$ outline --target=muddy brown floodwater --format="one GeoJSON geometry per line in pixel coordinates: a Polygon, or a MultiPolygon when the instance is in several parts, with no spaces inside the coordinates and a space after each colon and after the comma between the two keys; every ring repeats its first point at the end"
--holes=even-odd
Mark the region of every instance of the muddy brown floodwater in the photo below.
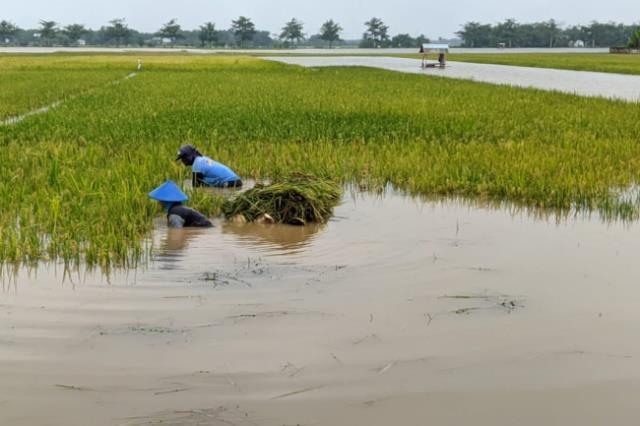
{"type": "Polygon", "coordinates": [[[424,202],[392,194],[381,197],[362,194],[346,196],[334,219],[325,225],[305,228],[222,224],[205,231],[167,230],[160,220],[155,234],[156,258],[147,269],[113,274],[108,281],[93,273],[81,273],[61,282],[62,271],[50,266],[5,282],[0,298],[0,424],[15,425],[388,425],[595,425],[634,424],[640,395],[640,274],[636,265],[640,243],[639,225],[607,224],[595,218],[537,219],[525,214],[448,202],[424,202]]]}

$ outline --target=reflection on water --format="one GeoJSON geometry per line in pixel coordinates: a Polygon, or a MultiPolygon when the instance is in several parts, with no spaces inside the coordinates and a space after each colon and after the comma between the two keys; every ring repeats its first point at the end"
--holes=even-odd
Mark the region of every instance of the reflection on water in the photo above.
{"type": "Polygon", "coordinates": [[[187,248],[189,241],[195,239],[198,234],[198,229],[193,229],[185,228],[181,229],[171,228],[166,228],[166,234],[159,249],[159,252],[164,255],[170,255],[172,252],[181,251],[187,248]]]}
{"type": "Polygon", "coordinates": [[[165,221],[157,221],[154,236],[154,254],[151,272],[155,269],[166,271],[204,268],[225,258],[233,257],[238,258],[285,256],[293,257],[304,254],[304,250],[308,248],[327,226],[326,224],[314,224],[303,226],[296,226],[276,224],[259,224],[255,223],[235,224],[218,219],[214,221],[214,228],[189,228],[177,229],[167,227],[165,221]]]}
{"type": "Polygon", "coordinates": [[[262,247],[275,253],[280,251],[284,254],[293,254],[299,252],[312,243],[315,237],[325,226],[324,224],[312,224],[304,226],[299,226],[275,224],[261,224],[251,223],[247,224],[225,223],[222,227],[222,233],[231,235],[236,237],[239,243],[247,246],[262,247]]]}
{"type": "MultiPolygon", "coordinates": [[[[84,270],[68,272],[54,262],[38,264],[37,273],[29,275],[27,268],[12,269],[7,265],[0,269],[5,291],[17,286],[8,280],[19,275],[20,284],[35,282],[62,283],[66,279],[75,283],[112,284],[167,283],[171,285],[195,281],[201,275],[217,270],[236,269],[238,265],[257,261],[327,268],[345,265],[420,275],[427,265],[442,262],[443,256],[452,249],[481,245],[489,241],[497,242],[504,252],[512,252],[526,240],[533,248],[544,235],[555,240],[561,236],[581,239],[581,246],[586,240],[601,238],[603,233],[612,240],[620,241],[638,233],[637,222],[627,223],[607,220],[596,213],[592,216],[568,212],[554,212],[543,214],[538,210],[532,210],[504,203],[493,203],[447,198],[443,199],[411,197],[388,188],[381,194],[363,193],[347,187],[341,204],[335,208],[334,217],[326,224],[300,226],[228,223],[221,219],[213,219],[214,227],[202,229],[169,229],[163,216],[157,219],[149,242],[154,250],[148,263],[130,271],[111,270],[105,280],[105,271],[84,270]]],[[[529,260],[540,255],[527,253],[529,260]]]]}
{"type": "MultiPolygon", "coordinates": [[[[327,228],[327,224],[311,224],[303,226],[296,226],[277,224],[261,224],[253,223],[237,224],[218,219],[213,220],[214,228],[186,228],[180,229],[168,228],[165,219],[158,219],[155,224],[155,231],[153,237],[154,254],[151,272],[155,269],[166,271],[170,270],[199,269],[223,259],[246,257],[294,256],[303,254],[305,249],[310,247],[323,230],[327,228]]],[[[255,186],[255,181],[247,180],[243,188],[202,188],[218,195],[228,196],[255,186]]],[[[184,181],[185,187],[190,187],[191,181],[184,181]]]]}
{"type": "Polygon", "coordinates": [[[262,259],[299,265],[315,265],[334,266],[346,264],[394,271],[398,273],[419,274],[426,265],[441,261],[444,252],[466,246],[471,247],[498,239],[508,252],[526,241],[536,241],[541,230],[555,229],[552,234],[554,239],[564,233],[575,237],[574,230],[580,228],[579,238],[586,239],[604,232],[625,236],[634,226],[617,222],[606,223],[595,213],[593,217],[567,212],[542,214],[538,211],[510,205],[473,202],[462,199],[423,199],[407,196],[389,189],[382,194],[360,193],[348,188],[341,204],[336,207],[334,217],[327,224],[299,226],[228,223],[220,219],[214,221],[214,227],[209,229],[168,229],[164,221],[158,221],[154,235],[154,257],[147,274],[147,279],[170,280],[181,280],[211,271],[230,267],[248,260],[262,259]],[[511,229],[506,235],[504,229],[511,229]]]}
{"type": "Polygon", "coordinates": [[[175,268],[174,264],[180,262],[184,256],[185,251],[188,249],[190,242],[197,239],[200,235],[202,230],[198,228],[171,228],[166,226],[162,226],[163,232],[163,236],[155,251],[155,259],[161,260],[160,265],[161,269],[170,270],[175,268]]]}

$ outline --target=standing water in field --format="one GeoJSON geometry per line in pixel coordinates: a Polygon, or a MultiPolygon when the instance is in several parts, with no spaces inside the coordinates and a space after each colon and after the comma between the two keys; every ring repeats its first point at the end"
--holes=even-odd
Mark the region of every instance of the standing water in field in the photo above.
{"type": "Polygon", "coordinates": [[[399,72],[468,80],[487,83],[562,92],[584,96],[617,99],[634,102],[640,102],[640,76],[609,73],[537,68],[518,66],[453,62],[448,62],[445,69],[436,68],[424,69],[420,67],[421,61],[416,59],[385,57],[268,57],[269,60],[308,67],[335,67],[344,66],[353,67],[357,66],[386,69],[399,72]]]}
{"type": "Polygon", "coordinates": [[[217,222],[213,229],[168,229],[160,218],[154,235],[155,258],[147,269],[113,274],[107,281],[89,273],[69,276],[62,285],[52,268],[21,275],[0,294],[0,353],[4,354],[0,369],[0,422],[10,424],[78,424],[90,415],[95,424],[225,424],[248,425],[315,424],[479,424],[631,424],[637,413],[640,346],[637,335],[640,272],[633,268],[640,245],[640,227],[586,217],[555,219],[534,218],[522,212],[468,206],[461,202],[425,202],[392,193],[381,196],[353,193],[344,197],[328,224],[301,227],[217,222]]]}

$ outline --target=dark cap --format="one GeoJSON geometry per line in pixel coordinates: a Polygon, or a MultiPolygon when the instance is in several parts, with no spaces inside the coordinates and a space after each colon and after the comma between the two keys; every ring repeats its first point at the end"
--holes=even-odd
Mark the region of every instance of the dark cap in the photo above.
{"type": "Polygon", "coordinates": [[[195,157],[200,155],[200,154],[194,146],[189,144],[190,145],[183,145],[179,150],[177,154],[176,161],[180,160],[183,158],[195,157]]]}

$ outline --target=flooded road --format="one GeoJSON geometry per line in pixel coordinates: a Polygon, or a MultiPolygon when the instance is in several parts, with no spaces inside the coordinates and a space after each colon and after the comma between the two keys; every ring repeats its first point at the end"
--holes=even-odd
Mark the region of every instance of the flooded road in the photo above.
{"type": "Polygon", "coordinates": [[[396,195],[349,194],[328,224],[308,228],[218,223],[209,230],[169,230],[160,220],[154,237],[155,261],[146,269],[114,274],[107,280],[89,272],[61,281],[62,271],[51,267],[5,281],[0,299],[0,424],[129,425],[171,424],[252,425],[376,425],[473,424],[478,425],[633,424],[640,391],[640,340],[636,337],[640,319],[640,272],[634,267],[640,242],[639,225],[607,224],[595,218],[537,219],[518,212],[466,206],[455,202],[425,202],[396,195]]]}
{"type": "Polygon", "coordinates": [[[640,76],[595,72],[565,70],[502,65],[455,62],[447,62],[446,69],[434,68],[421,69],[421,60],[403,58],[381,57],[274,57],[264,57],[264,59],[295,65],[310,67],[345,66],[357,66],[377,68],[400,72],[476,81],[494,84],[555,91],[583,96],[617,99],[633,102],[640,102],[640,76]]]}

